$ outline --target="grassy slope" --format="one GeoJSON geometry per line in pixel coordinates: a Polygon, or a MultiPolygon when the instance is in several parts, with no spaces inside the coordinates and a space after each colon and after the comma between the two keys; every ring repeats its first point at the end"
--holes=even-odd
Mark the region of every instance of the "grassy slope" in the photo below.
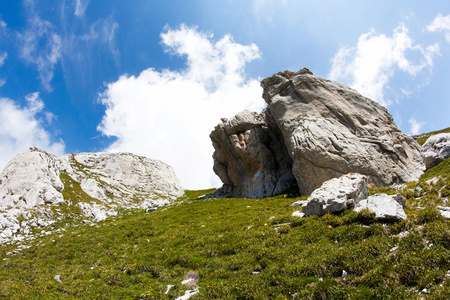
{"type": "Polygon", "coordinates": [[[11,299],[173,299],[183,294],[185,289],[181,282],[188,270],[195,270],[200,274],[199,293],[190,299],[294,299],[325,299],[445,299],[450,292],[450,279],[445,275],[450,268],[450,221],[442,218],[433,205],[443,205],[442,195],[448,197],[450,184],[450,159],[426,172],[419,183],[410,183],[402,192],[408,199],[407,221],[388,224],[375,223],[370,213],[346,212],[340,215],[326,215],[322,217],[295,218],[290,216],[295,209],[288,205],[298,199],[275,197],[261,200],[243,199],[223,199],[195,200],[204,191],[190,192],[176,204],[147,214],[143,212],[116,217],[94,225],[81,225],[64,233],[40,237],[30,243],[31,247],[14,254],[7,254],[18,247],[13,245],[0,247],[0,270],[0,296],[11,299]],[[431,189],[425,180],[440,174],[441,180],[431,189]],[[167,295],[163,294],[169,284],[175,285],[167,295]],[[341,277],[343,269],[350,274],[344,281],[341,277]],[[397,234],[407,231],[409,235],[401,239],[397,234]],[[55,275],[61,275],[61,284],[53,279],[55,275]],[[423,288],[428,290],[428,294],[418,295],[423,288]],[[291,223],[279,226],[277,232],[275,224],[291,223]]]}

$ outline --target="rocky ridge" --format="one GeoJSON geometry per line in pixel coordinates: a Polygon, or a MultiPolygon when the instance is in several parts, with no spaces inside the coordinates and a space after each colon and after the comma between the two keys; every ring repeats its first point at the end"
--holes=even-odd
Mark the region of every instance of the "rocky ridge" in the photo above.
{"type": "Polygon", "coordinates": [[[171,167],[159,161],[127,153],[91,153],[69,154],[58,157],[35,148],[31,148],[26,152],[19,154],[9,162],[0,176],[0,244],[10,240],[18,240],[26,238],[30,234],[32,227],[47,227],[53,223],[71,218],[81,220],[85,222],[97,222],[123,211],[138,209],[154,210],[158,207],[168,204],[183,194],[184,190],[171,167]]]}
{"type": "Polygon", "coordinates": [[[425,168],[420,151],[420,145],[411,137],[400,131],[395,124],[392,117],[385,108],[348,87],[333,81],[316,77],[306,68],[295,73],[288,71],[280,72],[262,81],[263,95],[268,107],[260,114],[247,111],[242,112],[229,120],[225,119],[210,134],[215,151],[214,156],[214,170],[224,184],[215,196],[243,197],[260,198],[283,193],[296,184],[301,195],[309,195],[325,181],[353,172],[366,175],[370,186],[385,186],[395,183],[417,180],[425,168]]]}

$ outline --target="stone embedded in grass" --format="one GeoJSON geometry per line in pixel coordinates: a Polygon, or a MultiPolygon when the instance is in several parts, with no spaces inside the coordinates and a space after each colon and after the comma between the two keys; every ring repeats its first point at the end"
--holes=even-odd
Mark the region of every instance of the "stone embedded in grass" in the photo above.
{"type": "Polygon", "coordinates": [[[199,280],[199,276],[197,272],[193,271],[189,271],[182,282],[182,284],[186,285],[189,289],[193,289],[196,287],[197,283],[199,280]]]}
{"type": "Polygon", "coordinates": [[[291,216],[298,217],[302,218],[306,216],[305,214],[299,211],[295,211],[291,214],[293,215],[291,216]]]}
{"type": "Polygon", "coordinates": [[[450,207],[438,206],[436,207],[444,218],[450,219],[450,207]]]}
{"type": "Polygon", "coordinates": [[[186,300],[190,298],[192,296],[198,293],[200,291],[197,289],[195,290],[186,290],[184,295],[177,298],[174,300],[186,300]]]}
{"type": "Polygon", "coordinates": [[[175,286],[173,285],[167,285],[167,289],[165,293],[163,294],[168,294],[171,288],[175,286]]]}
{"type": "Polygon", "coordinates": [[[334,213],[342,211],[346,209],[352,208],[360,201],[367,198],[369,194],[367,177],[363,175],[355,173],[350,173],[337,178],[332,179],[322,184],[320,188],[316,189],[302,206],[302,212],[307,215],[324,215],[328,213],[334,213]]]}
{"type": "Polygon", "coordinates": [[[399,194],[394,195],[380,194],[375,195],[371,196],[366,199],[362,200],[355,206],[354,211],[359,212],[365,209],[375,213],[375,219],[382,221],[398,221],[408,219],[403,209],[406,201],[404,197],[399,194]]]}

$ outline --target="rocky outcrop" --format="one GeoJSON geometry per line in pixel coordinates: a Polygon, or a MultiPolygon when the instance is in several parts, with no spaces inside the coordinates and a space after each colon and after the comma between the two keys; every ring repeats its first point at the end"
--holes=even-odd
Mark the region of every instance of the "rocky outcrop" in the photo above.
{"type": "Polygon", "coordinates": [[[450,157],[450,133],[442,133],[434,135],[429,137],[422,147],[422,156],[427,168],[431,168],[431,167],[435,166],[444,160],[450,157]]]}
{"type": "Polygon", "coordinates": [[[302,206],[302,212],[306,215],[323,215],[329,213],[336,213],[355,207],[361,200],[366,199],[369,195],[367,180],[366,176],[359,174],[352,173],[340,177],[332,179],[322,184],[320,188],[316,189],[302,206]]]}
{"type": "Polygon", "coordinates": [[[15,234],[24,235],[30,233],[30,226],[47,226],[66,217],[58,208],[52,209],[56,205],[66,205],[68,210],[82,211],[81,219],[86,222],[98,222],[121,211],[141,208],[150,211],[167,204],[184,193],[180,182],[171,167],[159,161],[127,153],[91,153],[69,154],[61,157],[57,157],[35,148],[18,155],[9,162],[0,176],[0,244],[15,234]]]}
{"type": "Polygon", "coordinates": [[[35,149],[16,155],[6,166],[0,176],[0,203],[1,207],[22,207],[29,208],[49,204],[59,204],[65,201],[61,192],[64,187],[60,179],[59,165],[56,156],[35,149]]]}
{"type": "Polygon", "coordinates": [[[370,196],[366,199],[362,200],[355,206],[354,211],[359,212],[364,209],[367,209],[375,214],[375,219],[379,221],[397,221],[406,220],[407,217],[404,211],[404,208],[406,204],[406,199],[399,194],[394,195],[380,194],[375,194],[377,195],[370,196]]]}
{"type": "Polygon", "coordinates": [[[336,82],[316,77],[308,69],[303,69],[296,73],[288,71],[278,73],[262,81],[263,95],[268,107],[260,114],[246,112],[245,115],[252,115],[254,122],[243,121],[239,115],[234,118],[235,122],[226,121],[219,124],[211,134],[215,150],[214,159],[215,165],[214,169],[224,183],[224,187],[235,196],[246,197],[267,196],[274,195],[276,190],[265,189],[264,193],[259,192],[261,187],[272,186],[277,182],[276,174],[287,174],[286,178],[294,177],[301,195],[309,195],[324,182],[351,172],[367,175],[368,183],[374,186],[385,186],[394,183],[417,180],[424,170],[424,165],[420,153],[420,146],[409,136],[400,131],[385,108],[348,87],[336,82]],[[225,128],[237,128],[227,132],[225,128]],[[271,145],[276,145],[277,150],[270,148],[271,145]],[[272,157],[264,164],[266,157],[272,157]],[[247,148],[241,147],[244,141],[247,148]]]}
{"type": "Polygon", "coordinates": [[[214,170],[225,185],[215,195],[220,196],[227,196],[261,198],[282,193],[296,182],[291,170],[292,161],[288,153],[280,132],[269,112],[260,115],[246,110],[238,114],[229,120],[223,118],[221,124],[217,125],[214,131],[210,135],[215,151],[213,156],[214,160],[214,170]]]}

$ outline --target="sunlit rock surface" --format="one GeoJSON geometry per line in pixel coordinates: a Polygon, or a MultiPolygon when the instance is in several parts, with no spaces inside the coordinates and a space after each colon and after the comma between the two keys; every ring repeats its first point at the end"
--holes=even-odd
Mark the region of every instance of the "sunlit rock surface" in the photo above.
{"type": "MultiPolygon", "coordinates": [[[[260,178],[261,174],[287,174],[292,173],[301,194],[309,195],[325,181],[352,172],[367,175],[368,183],[374,186],[383,186],[395,183],[417,180],[423,172],[425,167],[420,152],[420,145],[398,129],[388,111],[378,103],[363,96],[353,89],[333,81],[316,77],[306,68],[295,73],[288,71],[280,72],[262,81],[263,95],[268,107],[260,114],[246,112],[245,115],[252,115],[255,122],[243,122],[243,124],[254,124],[250,127],[235,126],[240,122],[233,122],[230,127],[240,129],[232,134],[224,134],[228,120],[219,124],[211,134],[215,151],[214,157],[215,171],[222,180],[227,191],[235,196],[246,197],[254,197],[262,194],[266,196],[275,195],[275,190],[260,193],[261,187],[268,186],[267,182],[277,182],[270,176],[260,178]],[[271,157],[267,163],[258,163],[256,168],[242,167],[247,163],[255,160],[260,162],[262,157],[271,157]],[[247,145],[246,151],[240,152],[232,149],[242,148],[243,142],[247,145]],[[269,162],[281,159],[284,163],[278,165],[269,162]],[[270,149],[269,145],[277,145],[277,151],[270,149]],[[267,128],[271,130],[258,130],[267,128]]],[[[239,113],[234,119],[241,119],[239,113]]]]}
{"type": "Polygon", "coordinates": [[[35,148],[22,153],[11,160],[0,175],[0,242],[10,238],[16,233],[27,234],[32,226],[46,227],[66,217],[58,206],[63,206],[67,208],[81,210],[81,217],[86,222],[98,222],[121,211],[140,208],[148,210],[153,210],[172,201],[183,194],[184,190],[179,180],[171,167],[164,163],[144,157],[126,153],[91,153],[69,154],[61,157],[57,157],[35,148]]]}

